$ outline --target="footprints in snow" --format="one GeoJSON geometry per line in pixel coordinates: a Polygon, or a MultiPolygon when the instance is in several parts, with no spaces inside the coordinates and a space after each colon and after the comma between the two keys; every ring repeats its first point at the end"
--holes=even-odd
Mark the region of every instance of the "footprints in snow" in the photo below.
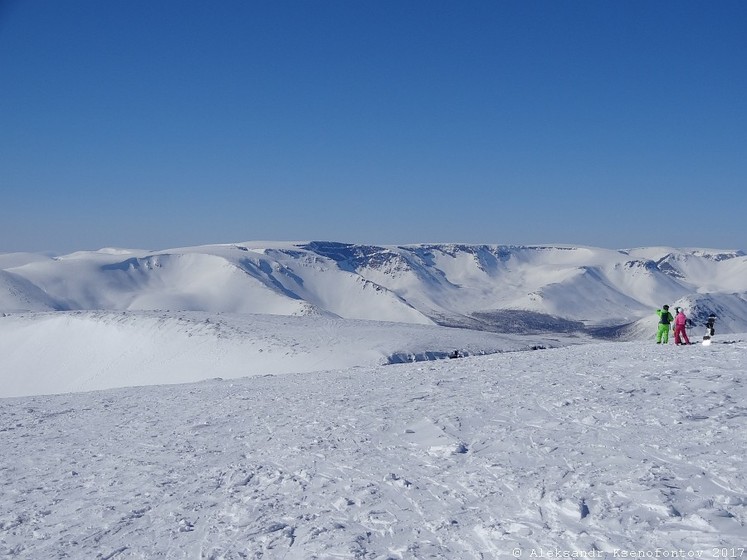
{"type": "Polygon", "coordinates": [[[443,457],[453,455],[466,454],[469,450],[467,444],[456,437],[449,434],[448,429],[444,426],[440,426],[432,420],[428,418],[424,418],[409,425],[404,431],[402,438],[408,446],[414,449],[423,449],[430,455],[437,457],[443,457]]]}

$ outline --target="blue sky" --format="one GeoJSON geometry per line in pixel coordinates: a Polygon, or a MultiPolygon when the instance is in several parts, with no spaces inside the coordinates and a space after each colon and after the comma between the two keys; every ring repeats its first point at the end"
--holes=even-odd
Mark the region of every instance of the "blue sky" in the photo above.
{"type": "Polygon", "coordinates": [[[0,251],[67,251],[115,246],[152,249],[253,240],[324,240],[384,244],[439,242],[519,244],[556,243],[618,248],[660,245],[747,249],[747,1],[582,1],[300,0],[296,1],[88,0],[0,1],[0,251]]]}

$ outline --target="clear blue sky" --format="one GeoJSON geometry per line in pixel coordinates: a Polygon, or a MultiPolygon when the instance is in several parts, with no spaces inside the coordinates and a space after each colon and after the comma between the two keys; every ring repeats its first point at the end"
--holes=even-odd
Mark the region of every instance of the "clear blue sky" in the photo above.
{"type": "Polygon", "coordinates": [[[264,0],[0,0],[0,252],[93,249],[110,246],[153,249],[254,240],[327,240],[384,244],[447,242],[518,244],[561,243],[617,248],[662,245],[747,249],[747,1],[465,0],[264,0]]]}

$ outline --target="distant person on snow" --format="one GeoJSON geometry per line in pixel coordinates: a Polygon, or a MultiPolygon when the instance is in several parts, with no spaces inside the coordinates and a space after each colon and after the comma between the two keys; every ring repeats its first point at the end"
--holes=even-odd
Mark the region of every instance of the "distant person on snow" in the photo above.
{"type": "Polygon", "coordinates": [[[679,307],[676,308],[677,314],[674,321],[674,337],[676,345],[684,344],[688,345],[691,344],[686,332],[686,328],[688,321],[683,309],[679,307]]]}
{"type": "Polygon", "coordinates": [[[667,344],[669,336],[670,326],[674,318],[669,311],[669,305],[665,305],[656,311],[659,318],[659,323],[656,338],[656,343],[658,344],[662,343],[667,344]]]}
{"type": "Polygon", "coordinates": [[[706,324],[706,330],[707,328],[706,334],[709,338],[715,336],[715,323],[716,317],[712,312],[708,318],[706,324]]]}

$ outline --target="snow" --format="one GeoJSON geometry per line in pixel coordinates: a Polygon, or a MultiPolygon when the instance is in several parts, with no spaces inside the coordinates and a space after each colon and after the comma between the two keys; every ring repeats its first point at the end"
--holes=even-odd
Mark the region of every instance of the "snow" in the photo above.
{"type": "Polygon", "coordinates": [[[602,327],[624,328],[631,323],[648,320],[661,305],[687,299],[687,310],[712,311],[705,306],[718,306],[720,320],[731,332],[747,331],[747,256],[741,251],[658,247],[624,250],[566,246],[438,245],[375,246],[318,242],[251,242],[188,247],[154,251],[109,248],[54,257],[19,254],[0,255],[0,312],[60,310],[168,310],[289,315],[326,314],[352,319],[479,328],[493,331],[512,332],[502,319],[508,314],[524,314],[536,326],[538,314],[580,324],[576,329],[602,327]]]}
{"type": "MultiPolygon", "coordinates": [[[[657,247],[614,251],[590,247],[430,245],[376,247],[324,242],[249,242],[155,251],[109,248],[54,257],[21,253],[0,255],[0,557],[31,559],[397,559],[490,560],[504,558],[742,558],[747,541],[747,398],[745,384],[747,329],[747,255],[740,251],[657,247]],[[713,311],[718,317],[713,345],[654,345],[657,306],[684,306],[697,323],[713,311]],[[603,342],[590,337],[601,325],[625,342],[603,342]],[[444,327],[440,323],[503,332],[444,327]],[[456,349],[463,358],[446,359],[456,349]]],[[[700,324],[688,333],[697,342],[705,331],[700,324]]]]}
{"type": "Polygon", "coordinates": [[[747,538],[746,403],[747,338],[743,335],[717,335],[712,346],[658,346],[649,341],[606,343],[590,341],[536,351],[509,351],[479,355],[480,350],[521,350],[519,338],[428,326],[346,321],[325,317],[276,317],[167,313],[68,312],[0,316],[2,381],[37,375],[35,394],[0,399],[0,556],[17,558],[320,559],[488,559],[562,554],[612,558],[632,552],[662,557],[721,557],[720,548],[743,547],[747,538]],[[396,349],[404,355],[471,344],[471,357],[385,365],[396,349]],[[56,375],[61,387],[91,388],[79,379],[120,380],[122,388],[46,395],[56,375]],[[259,339],[279,357],[254,365],[259,339]],[[203,382],[182,384],[181,370],[199,371],[203,382]],[[244,359],[246,376],[229,378],[242,372],[231,370],[244,359]],[[118,358],[117,343],[131,346],[118,358]]]}
{"type": "Polygon", "coordinates": [[[444,358],[456,349],[467,355],[523,350],[536,346],[548,347],[582,342],[590,339],[564,336],[518,336],[423,325],[350,320],[326,316],[291,317],[253,314],[214,314],[194,312],[149,312],[78,311],[64,312],[9,314],[0,318],[0,370],[2,374],[0,397],[85,391],[141,385],[196,382],[218,375],[225,379],[255,375],[293,373],[431,359],[444,358]]]}

